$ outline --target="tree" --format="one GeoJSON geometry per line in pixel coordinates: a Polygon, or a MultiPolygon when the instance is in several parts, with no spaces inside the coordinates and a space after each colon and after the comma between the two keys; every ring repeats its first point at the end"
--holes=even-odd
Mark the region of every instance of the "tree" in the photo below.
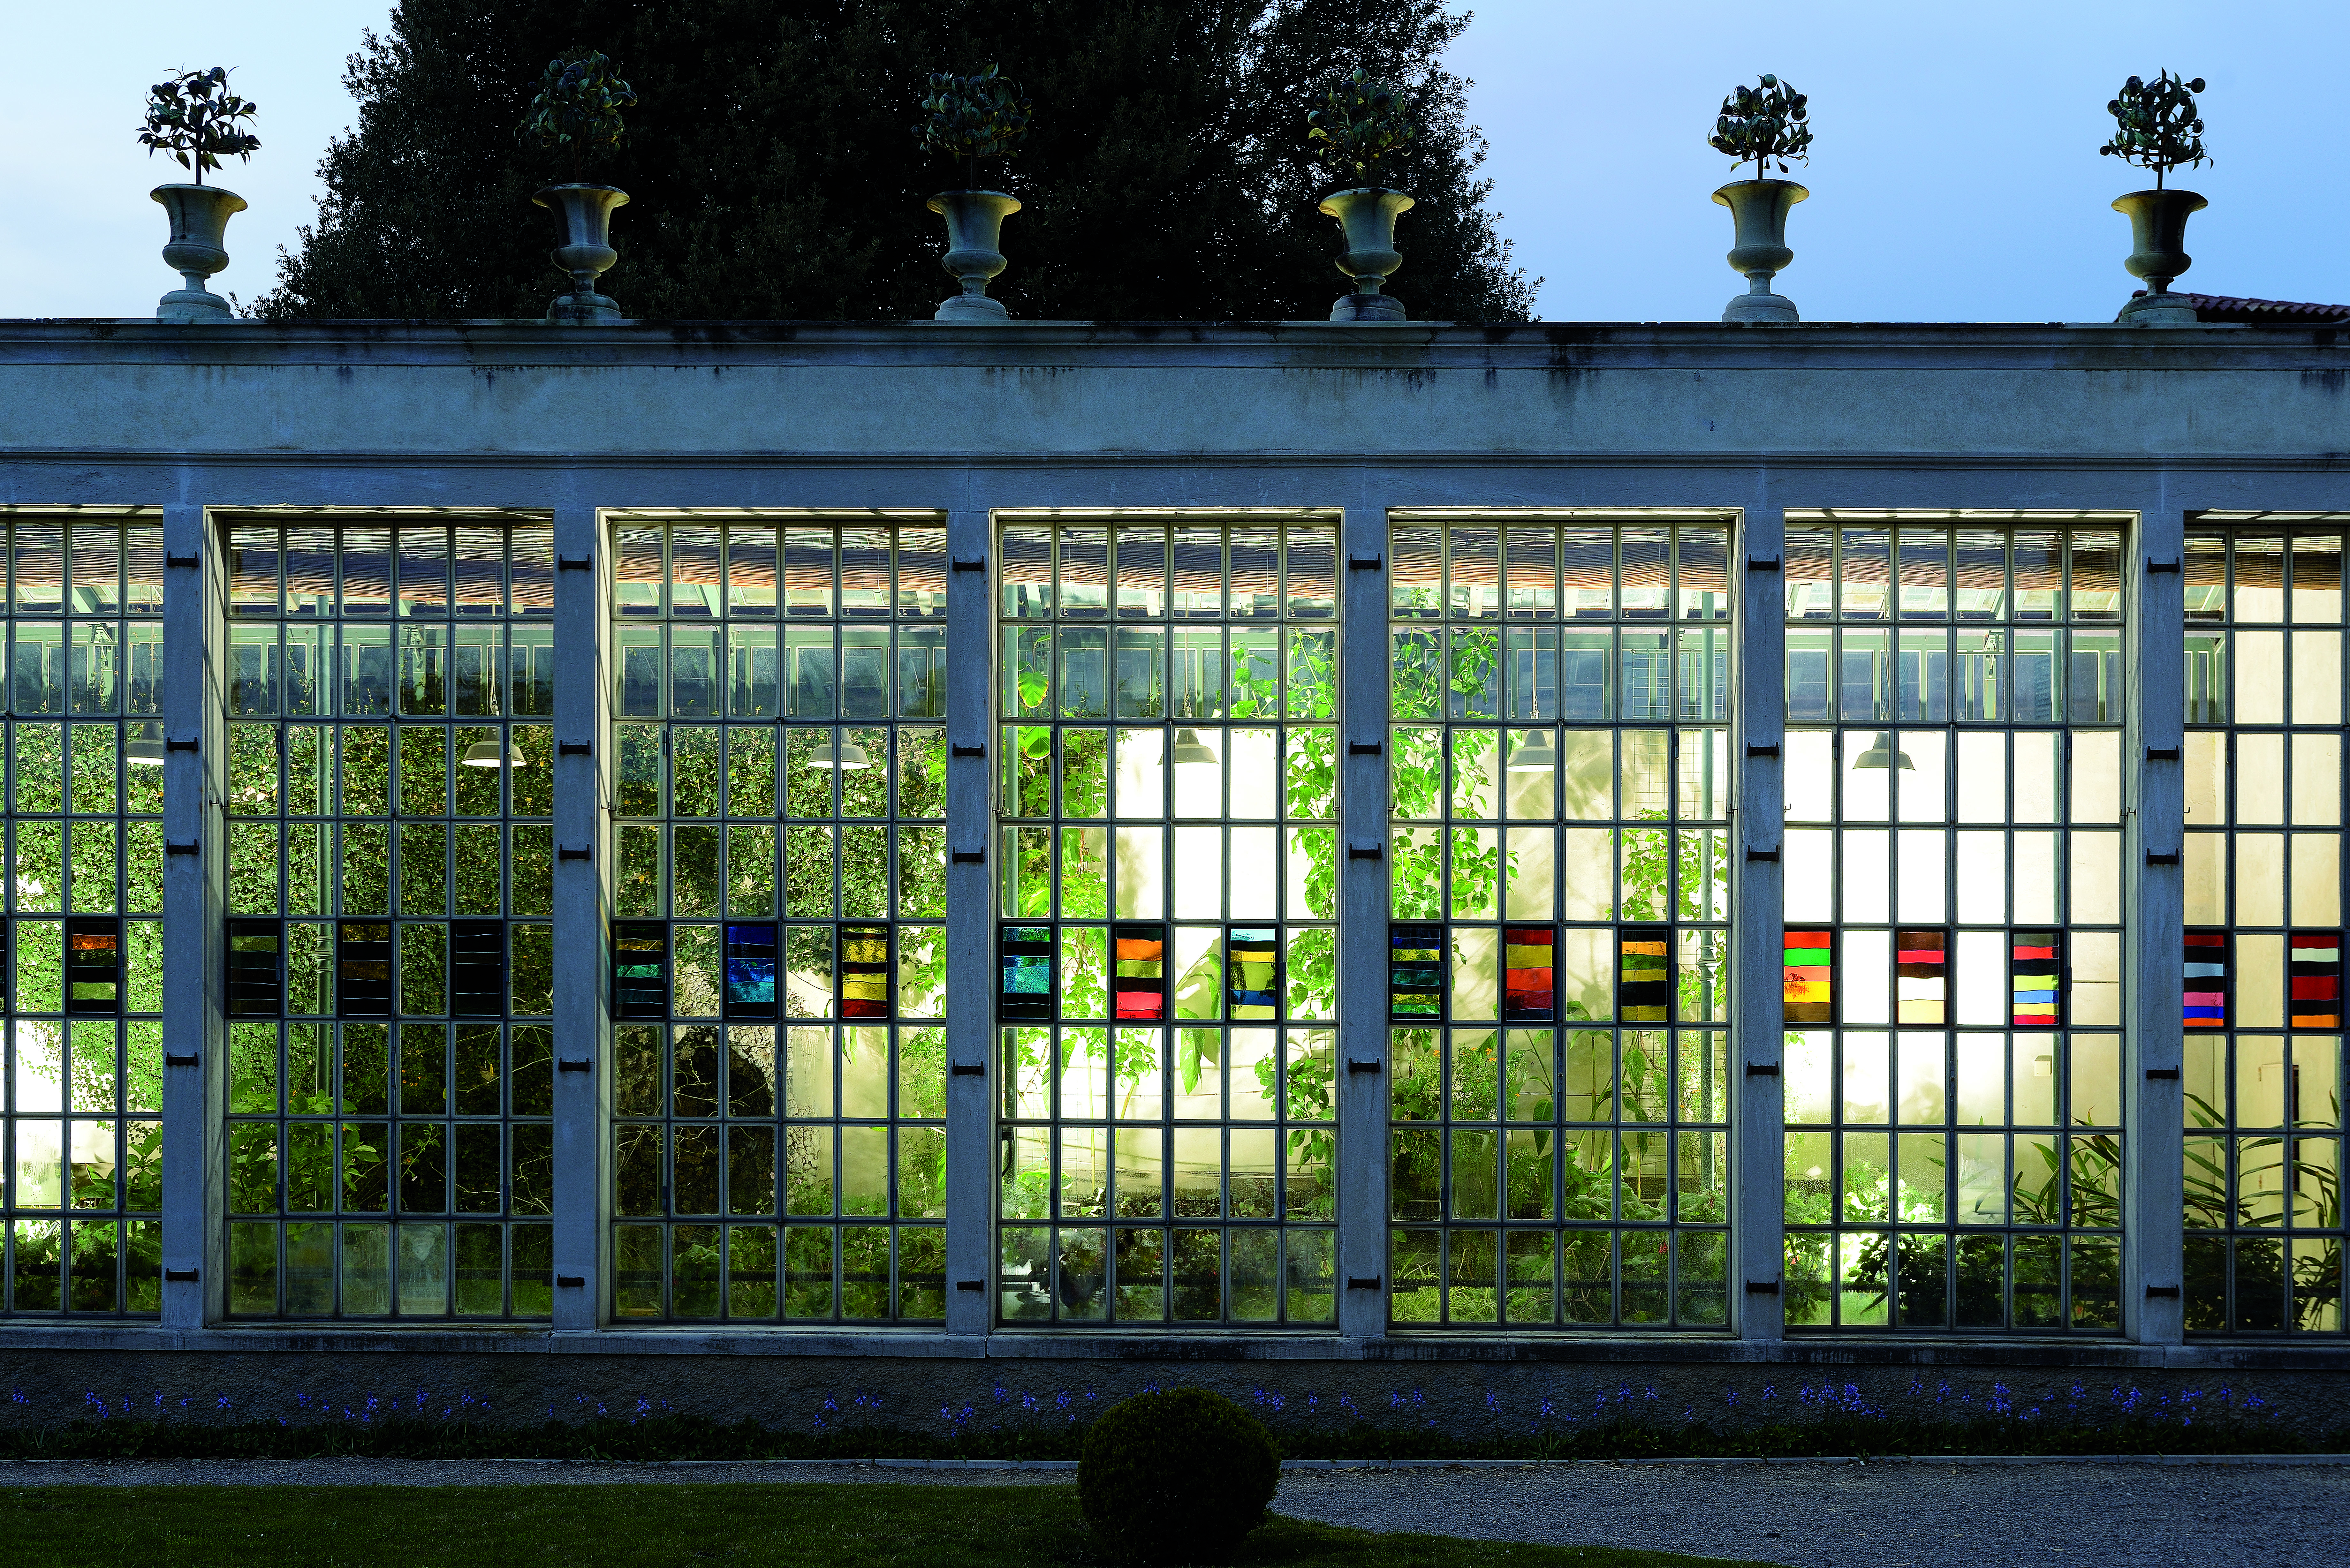
{"type": "Polygon", "coordinates": [[[356,131],[333,142],[319,168],[327,194],[258,311],[275,317],[539,317],[562,281],[546,258],[554,230],[528,198],[568,171],[515,133],[547,60],[577,45],[608,53],[640,96],[623,142],[583,171],[631,194],[613,242],[623,256],[611,282],[633,316],[653,318],[899,318],[925,316],[953,286],[938,265],[945,236],[921,200],[962,179],[911,132],[930,71],[999,68],[1026,88],[1037,118],[1019,161],[990,170],[1025,206],[1006,233],[1014,266],[993,292],[1028,319],[1319,318],[1340,289],[1336,226],[1314,209],[1326,185],[1310,165],[1305,118],[1320,93],[1358,66],[1414,95],[1422,132],[1388,178],[1420,199],[1404,227],[1399,292],[1420,319],[1523,319],[1534,285],[1514,267],[1477,171],[1486,144],[1466,119],[1466,83],[1440,63],[1468,21],[1431,0],[704,0],[687,7],[606,0],[400,0],[386,34],[367,33],[345,76],[360,109],[356,131]]]}

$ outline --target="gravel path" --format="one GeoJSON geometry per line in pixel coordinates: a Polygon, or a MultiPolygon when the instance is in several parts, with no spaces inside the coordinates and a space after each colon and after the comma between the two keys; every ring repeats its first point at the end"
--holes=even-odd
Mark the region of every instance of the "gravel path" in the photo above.
{"type": "MultiPolygon", "coordinates": [[[[1937,1465],[1896,1463],[1872,1466],[1581,1466],[1478,1470],[1286,1471],[1276,1507],[1283,1513],[1360,1528],[1572,1544],[1635,1546],[1813,1568],[1984,1568],[1988,1564],[2078,1563],[2120,1568],[2333,1568],[2345,1560],[2338,1521],[2350,1513],[2350,1466],[2166,1467],[2125,1464],[1937,1465]]],[[[848,1482],[1003,1486],[1070,1483],[1068,1469],[943,1469],[717,1464],[647,1466],[520,1461],[317,1460],[0,1462],[0,1489],[69,1485],[482,1485],[848,1482]]]]}
{"type": "Polygon", "coordinates": [[[1493,1471],[1287,1472],[1276,1508],[1288,1514],[1375,1531],[1415,1531],[1544,1542],[1632,1546],[1815,1568],[1985,1568],[1991,1564],[2080,1563],[2109,1568],[2337,1568],[2346,1557],[2340,1523],[2350,1502],[2350,1469],[2339,1468],[2168,1468],[2133,1465],[1584,1466],[1493,1471]]]}

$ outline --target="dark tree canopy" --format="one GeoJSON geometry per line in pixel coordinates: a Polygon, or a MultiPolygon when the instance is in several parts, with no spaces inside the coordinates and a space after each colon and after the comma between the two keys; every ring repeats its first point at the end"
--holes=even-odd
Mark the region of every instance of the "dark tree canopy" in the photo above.
{"type": "Polygon", "coordinates": [[[1318,91],[1357,65],[1417,94],[1424,131],[1388,182],[1419,198],[1398,232],[1405,264],[1390,288],[1422,320],[1525,318],[1534,296],[1475,176],[1486,144],[1466,119],[1465,82],[1440,62],[1468,20],[1431,0],[399,0],[387,35],[367,34],[346,75],[359,107],[357,130],[332,143],[320,167],[327,195],[259,311],[279,317],[538,317],[566,282],[547,259],[555,221],[529,202],[534,191],[567,176],[557,156],[519,142],[515,128],[547,60],[576,44],[602,49],[639,94],[623,143],[584,172],[630,193],[613,227],[621,260],[604,283],[633,317],[651,318],[898,318],[926,316],[955,286],[940,266],[944,228],[922,199],[963,182],[959,171],[920,151],[912,130],[929,72],[1002,67],[1034,102],[1036,123],[1014,161],[983,166],[982,178],[1025,203],[1004,229],[1011,268],[992,289],[1019,317],[1072,319],[1318,319],[1340,292],[1337,228],[1314,208],[1326,189],[1308,157],[1305,119],[1318,91]]]}

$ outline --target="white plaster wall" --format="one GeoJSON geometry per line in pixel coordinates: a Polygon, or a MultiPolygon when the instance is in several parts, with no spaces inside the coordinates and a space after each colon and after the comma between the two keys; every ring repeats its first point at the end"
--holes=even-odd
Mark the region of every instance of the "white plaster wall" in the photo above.
{"type": "Polygon", "coordinates": [[[164,327],[144,323],[0,323],[0,453],[536,455],[584,453],[677,457],[752,453],[838,458],[1382,455],[1389,459],[1534,456],[1732,461],[1773,455],[1851,461],[1907,455],[2142,461],[2150,457],[2306,461],[2350,452],[2350,334],[2322,328],[2035,327],[1203,327],[658,326],[563,330],[525,324],[164,327]]]}

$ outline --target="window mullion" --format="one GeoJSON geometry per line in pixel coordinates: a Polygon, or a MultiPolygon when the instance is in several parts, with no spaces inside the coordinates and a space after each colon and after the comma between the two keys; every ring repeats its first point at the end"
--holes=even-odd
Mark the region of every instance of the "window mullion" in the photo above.
{"type": "Polygon", "coordinates": [[[1339,772],[1337,1117],[1338,1324],[1349,1338],[1383,1335],[1387,1324],[1388,1179],[1387,1071],[1355,1071],[1355,1063],[1385,1064],[1388,1054],[1387,952],[1388,893],[1388,779],[1391,671],[1387,653],[1388,520],[1384,505],[1348,506],[1344,514],[1340,549],[1340,742],[1339,772]],[[1377,855],[1357,857],[1357,846],[1377,847],[1377,855]],[[1372,1288],[1353,1288],[1357,1280],[1376,1282],[1372,1288]]]}
{"type": "Polygon", "coordinates": [[[2140,1343],[2178,1344],[2183,1336],[2183,1029],[2182,1025],[2183,921],[2184,524],[2176,511],[2139,515],[2129,581],[2138,600],[2128,622],[2135,645],[2127,649],[2129,691],[2125,728],[2125,921],[2130,966],[2124,1057],[2128,1158],[2125,1175],[2123,1326],[2140,1343]]]}
{"type": "Polygon", "coordinates": [[[213,664],[226,638],[220,609],[224,569],[202,506],[181,504],[165,512],[164,669],[197,672],[194,679],[165,679],[161,701],[167,742],[198,737],[199,747],[166,751],[163,1084],[162,1324],[167,1329],[197,1329],[225,1313],[226,1262],[219,1146],[210,1135],[222,1116],[227,1092],[221,966],[215,960],[224,929],[225,836],[217,827],[226,725],[209,695],[219,686],[213,664]],[[174,844],[197,846],[195,855],[168,853],[174,844]]]}
{"type": "Polygon", "coordinates": [[[556,683],[554,979],[554,1327],[593,1330],[607,1319],[610,1301],[608,1193],[611,1033],[605,996],[610,919],[609,819],[603,804],[610,797],[614,735],[609,721],[608,619],[613,568],[595,509],[566,506],[556,511],[555,648],[556,683]],[[588,570],[562,569],[575,559],[590,563],[588,570]],[[567,747],[588,742],[585,754],[567,747]]]}
{"type": "Polygon", "coordinates": [[[982,508],[949,513],[947,762],[947,1332],[984,1335],[991,1326],[995,1168],[993,1027],[992,1016],[995,856],[1002,850],[994,827],[994,726],[992,720],[993,611],[990,514],[982,508]],[[979,561],[989,569],[959,570],[965,561],[979,561]]]}
{"type": "Polygon", "coordinates": [[[1733,1086],[1731,1244],[1736,1263],[1729,1284],[1731,1322],[1744,1340],[1783,1339],[1783,795],[1782,764],[1785,708],[1784,513],[1776,507],[1747,511],[1737,532],[1732,573],[1738,586],[1731,713],[1731,753],[1736,793],[1731,865],[1732,1033],[1733,1086]]]}

